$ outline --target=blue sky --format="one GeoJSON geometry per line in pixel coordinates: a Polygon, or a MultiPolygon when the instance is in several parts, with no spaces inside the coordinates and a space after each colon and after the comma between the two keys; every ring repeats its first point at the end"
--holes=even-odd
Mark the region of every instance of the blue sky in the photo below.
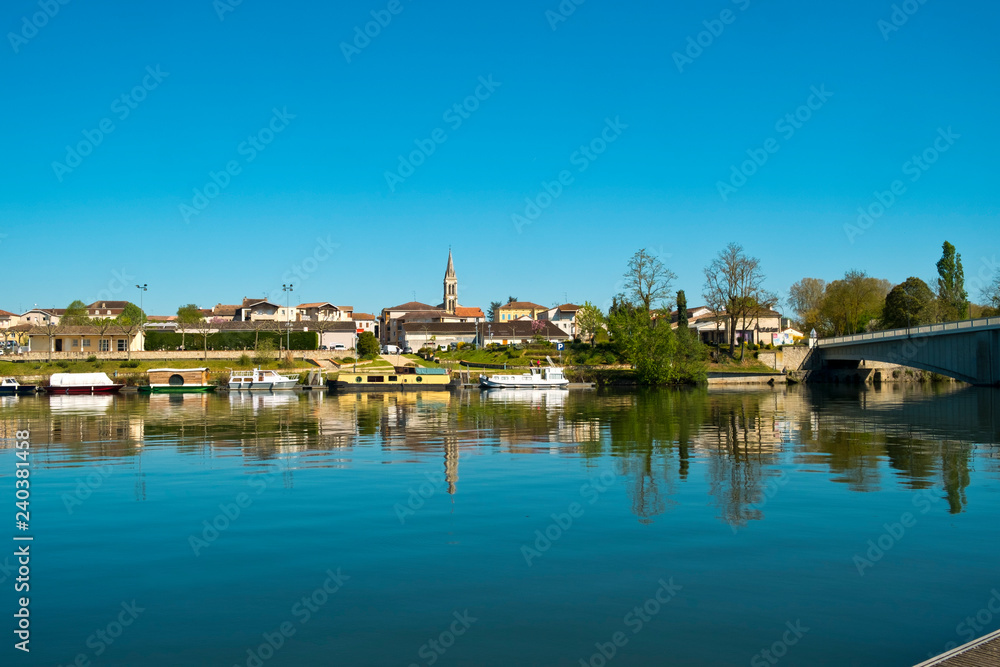
{"type": "Polygon", "coordinates": [[[172,314],[182,302],[209,306],[267,293],[280,300],[282,282],[295,283],[294,302],[331,301],[371,312],[414,298],[438,304],[449,245],[454,251],[462,304],[483,306],[511,295],[540,303],[606,301],[616,292],[629,255],[649,247],[671,267],[692,303],[700,300],[704,266],[731,240],[762,259],[770,288],[781,293],[804,275],[834,280],[853,267],[899,283],[911,274],[930,279],[945,238],[962,252],[969,282],[994,270],[998,253],[997,112],[1000,44],[993,35],[1000,7],[982,0],[912,0],[893,25],[893,2],[851,0],[835,3],[747,0],[658,4],[588,0],[579,6],[558,0],[484,4],[408,0],[329,3],[204,0],[169,3],[10,0],[1,11],[0,75],[4,85],[0,253],[17,272],[0,291],[0,309],[15,310],[107,298],[138,300],[135,282],[149,283],[144,305],[151,314],[172,314]],[[858,227],[859,206],[880,213],[876,192],[891,192],[895,180],[898,195],[882,195],[885,210],[858,227]],[[368,43],[355,38],[374,17],[386,23],[368,43]],[[746,183],[731,174],[755,155],[761,164],[745,165],[746,183]],[[529,221],[526,198],[544,204],[529,221]],[[421,143],[412,174],[404,165],[421,143]],[[933,164],[910,162],[925,152],[933,164]]]}

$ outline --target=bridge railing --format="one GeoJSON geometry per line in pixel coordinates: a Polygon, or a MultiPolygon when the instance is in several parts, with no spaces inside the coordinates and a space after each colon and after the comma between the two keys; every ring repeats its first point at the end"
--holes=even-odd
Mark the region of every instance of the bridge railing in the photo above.
{"type": "Polygon", "coordinates": [[[828,346],[891,339],[895,339],[971,330],[994,328],[1000,328],[1000,317],[990,317],[971,320],[966,320],[914,327],[827,338],[817,340],[817,345],[821,347],[828,346]]]}

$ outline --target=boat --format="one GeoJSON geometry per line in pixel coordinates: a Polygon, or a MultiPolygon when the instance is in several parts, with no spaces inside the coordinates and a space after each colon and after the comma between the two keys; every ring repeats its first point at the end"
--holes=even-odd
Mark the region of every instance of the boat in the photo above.
{"type": "Polygon", "coordinates": [[[452,388],[452,379],[447,370],[443,368],[430,368],[410,366],[401,366],[390,369],[371,369],[358,372],[342,372],[334,379],[327,381],[328,391],[351,392],[374,392],[440,390],[452,388]]]}
{"type": "Polygon", "coordinates": [[[488,377],[480,375],[480,387],[484,389],[521,389],[568,388],[569,382],[564,376],[563,369],[555,365],[550,358],[546,357],[549,364],[547,367],[531,367],[529,373],[515,374],[498,374],[488,377]]]}
{"type": "Polygon", "coordinates": [[[21,395],[34,394],[37,390],[37,385],[24,385],[19,383],[16,379],[8,377],[0,378],[0,395],[21,395]]]}
{"type": "Polygon", "coordinates": [[[272,370],[263,370],[258,368],[251,371],[231,371],[228,385],[229,391],[267,391],[292,390],[298,383],[298,378],[283,376],[272,370]]]}
{"type": "Polygon", "coordinates": [[[49,384],[45,389],[49,394],[60,395],[99,394],[109,394],[118,393],[124,385],[115,383],[104,373],[56,373],[51,376],[49,384]]]}
{"type": "Polygon", "coordinates": [[[147,373],[149,385],[139,388],[140,393],[182,393],[209,392],[215,390],[215,385],[209,384],[209,368],[201,368],[175,369],[169,368],[149,369],[147,373]]]}

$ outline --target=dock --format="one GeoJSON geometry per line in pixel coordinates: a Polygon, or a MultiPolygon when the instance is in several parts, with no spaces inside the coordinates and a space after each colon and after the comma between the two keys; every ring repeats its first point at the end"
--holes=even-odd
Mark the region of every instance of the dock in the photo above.
{"type": "Polygon", "coordinates": [[[978,639],[949,651],[929,660],[920,663],[914,667],[994,667],[1000,664],[1000,629],[978,639]]]}

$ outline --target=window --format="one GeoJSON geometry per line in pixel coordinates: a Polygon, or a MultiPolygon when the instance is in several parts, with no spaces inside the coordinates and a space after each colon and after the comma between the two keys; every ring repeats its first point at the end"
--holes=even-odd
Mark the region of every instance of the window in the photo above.
{"type": "Polygon", "coordinates": [[[126,351],[126,340],[124,339],[117,339],[117,351],[121,352],[126,351]]]}
{"type": "Polygon", "coordinates": [[[89,339],[84,339],[82,342],[82,347],[87,348],[91,347],[91,340],[89,339]]]}
{"type": "Polygon", "coordinates": [[[79,341],[76,339],[72,339],[71,343],[71,347],[75,348],[79,346],[79,341]]]}
{"type": "Polygon", "coordinates": [[[389,376],[388,381],[391,382],[396,382],[398,381],[398,377],[396,376],[389,376]]]}
{"type": "Polygon", "coordinates": [[[385,381],[385,377],[383,376],[369,376],[368,375],[367,380],[369,383],[378,382],[380,383],[385,381]]]}
{"type": "Polygon", "coordinates": [[[104,352],[110,351],[109,350],[109,341],[103,339],[99,341],[99,351],[104,352]]]}

